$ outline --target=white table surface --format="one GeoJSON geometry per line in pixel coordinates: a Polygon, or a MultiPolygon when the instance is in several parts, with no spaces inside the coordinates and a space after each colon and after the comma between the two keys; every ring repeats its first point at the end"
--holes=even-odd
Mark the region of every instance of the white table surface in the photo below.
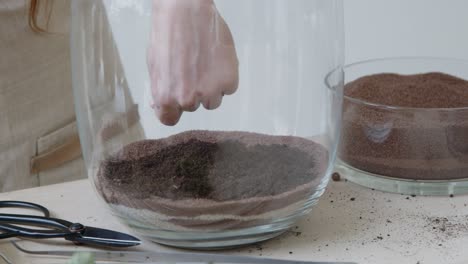
{"type": "MultiPolygon", "coordinates": [[[[331,261],[353,261],[363,264],[387,263],[410,264],[451,264],[468,263],[468,196],[446,197],[411,197],[368,190],[348,182],[331,182],[327,191],[311,214],[301,219],[295,229],[280,237],[260,244],[223,252],[229,254],[269,257],[298,260],[331,261]]],[[[93,226],[109,228],[128,232],[128,229],[111,216],[103,204],[97,197],[88,180],[74,182],[0,194],[0,200],[20,200],[34,202],[44,205],[50,209],[53,216],[93,226]]],[[[67,249],[72,250],[77,247],[59,240],[46,243],[23,242],[23,246],[36,250],[67,249]]],[[[0,244],[0,253],[4,254],[14,263],[38,263],[38,261],[25,260],[23,255],[12,248],[9,242],[0,244]]],[[[173,249],[146,242],[137,250],[169,251],[173,249]]]]}

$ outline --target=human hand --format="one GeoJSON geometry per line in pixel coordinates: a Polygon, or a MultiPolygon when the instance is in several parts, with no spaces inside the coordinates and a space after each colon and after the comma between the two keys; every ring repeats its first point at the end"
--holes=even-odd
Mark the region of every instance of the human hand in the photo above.
{"type": "Polygon", "coordinates": [[[227,25],[216,9],[213,0],[153,0],[153,11],[151,40],[148,52],[148,65],[150,76],[153,102],[152,106],[157,116],[164,125],[176,125],[184,111],[192,112],[197,110],[201,104],[209,110],[218,108],[222,101],[223,95],[231,95],[237,90],[239,77],[237,56],[232,35],[227,25]]]}

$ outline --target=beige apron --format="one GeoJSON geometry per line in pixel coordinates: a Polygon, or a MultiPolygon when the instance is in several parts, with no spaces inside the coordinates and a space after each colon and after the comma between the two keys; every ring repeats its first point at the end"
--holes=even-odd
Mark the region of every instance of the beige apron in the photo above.
{"type": "Polygon", "coordinates": [[[40,14],[39,23],[43,25],[45,17],[50,17],[48,29],[51,33],[39,34],[32,31],[28,25],[28,0],[0,0],[0,192],[38,186],[84,178],[86,174],[80,152],[76,128],[71,83],[68,24],[70,1],[46,1],[52,8],[50,13],[47,4],[40,14]]]}

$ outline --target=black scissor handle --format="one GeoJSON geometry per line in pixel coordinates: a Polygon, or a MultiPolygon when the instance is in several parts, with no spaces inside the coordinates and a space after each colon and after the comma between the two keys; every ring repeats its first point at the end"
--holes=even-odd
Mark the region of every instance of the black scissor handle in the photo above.
{"type": "Polygon", "coordinates": [[[40,205],[34,203],[19,201],[0,201],[0,208],[20,208],[31,209],[42,212],[45,218],[50,216],[50,213],[48,209],[40,205]]]}
{"type": "Polygon", "coordinates": [[[64,232],[57,230],[52,229],[48,230],[41,229],[41,230],[32,229],[9,224],[2,223],[0,226],[0,231],[4,233],[0,233],[0,239],[8,238],[13,237],[17,237],[37,239],[42,239],[57,238],[69,236],[69,232],[64,232]]]}
{"type": "Polygon", "coordinates": [[[37,204],[27,202],[15,201],[0,201],[0,208],[22,208],[31,209],[42,212],[45,216],[40,216],[20,214],[6,214],[0,213],[0,239],[13,237],[44,238],[63,237],[71,233],[70,232],[69,227],[73,224],[65,220],[48,217],[50,214],[47,208],[37,204]],[[48,229],[34,229],[23,227],[24,226],[31,226],[47,228],[48,229]],[[21,225],[23,226],[16,226],[21,225]]]}
{"type": "Polygon", "coordinates": [[[38,216],[31,215],[15,214],[4,214],[0,213],[0,224],[4,223],[9,224],[23,225],[32,226],[37,226],[57,230],[66,231],[70,232],[69,228],[73,223],[65,220],[53,218],[38,216]]]}
{"type": "Polygon", "coordinates": [[[110,230],[91,227],[86,227],[78,223],[73,223],[62,219],[52,218],[49,217],[50,213],[45,207],[33,203],[17,201],[0,201],[0,208],[10,207],[32,209],[42,212],[45,216],[41,216],[22,214],[8,214],[0,213],[0,239],[15,237],[25,238],[40,239],[55,238],[62,237],[75,243],[91,245],[92,246],[119,247],[127,247],[141,244],[140,240],[130,235],[110,230]],[[29,227],[42,227],[42,229],[34,229],[29,227]]]}

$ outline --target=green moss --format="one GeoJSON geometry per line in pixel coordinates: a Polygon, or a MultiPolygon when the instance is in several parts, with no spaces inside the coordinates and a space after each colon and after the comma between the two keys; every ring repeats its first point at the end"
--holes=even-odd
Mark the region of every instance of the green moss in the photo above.
{"type": "Polygon", "coordinates": [[[72,258],[68,263],[71,264],[95,264],[95,257],[93,253],[75,253],[72,258]]]}

